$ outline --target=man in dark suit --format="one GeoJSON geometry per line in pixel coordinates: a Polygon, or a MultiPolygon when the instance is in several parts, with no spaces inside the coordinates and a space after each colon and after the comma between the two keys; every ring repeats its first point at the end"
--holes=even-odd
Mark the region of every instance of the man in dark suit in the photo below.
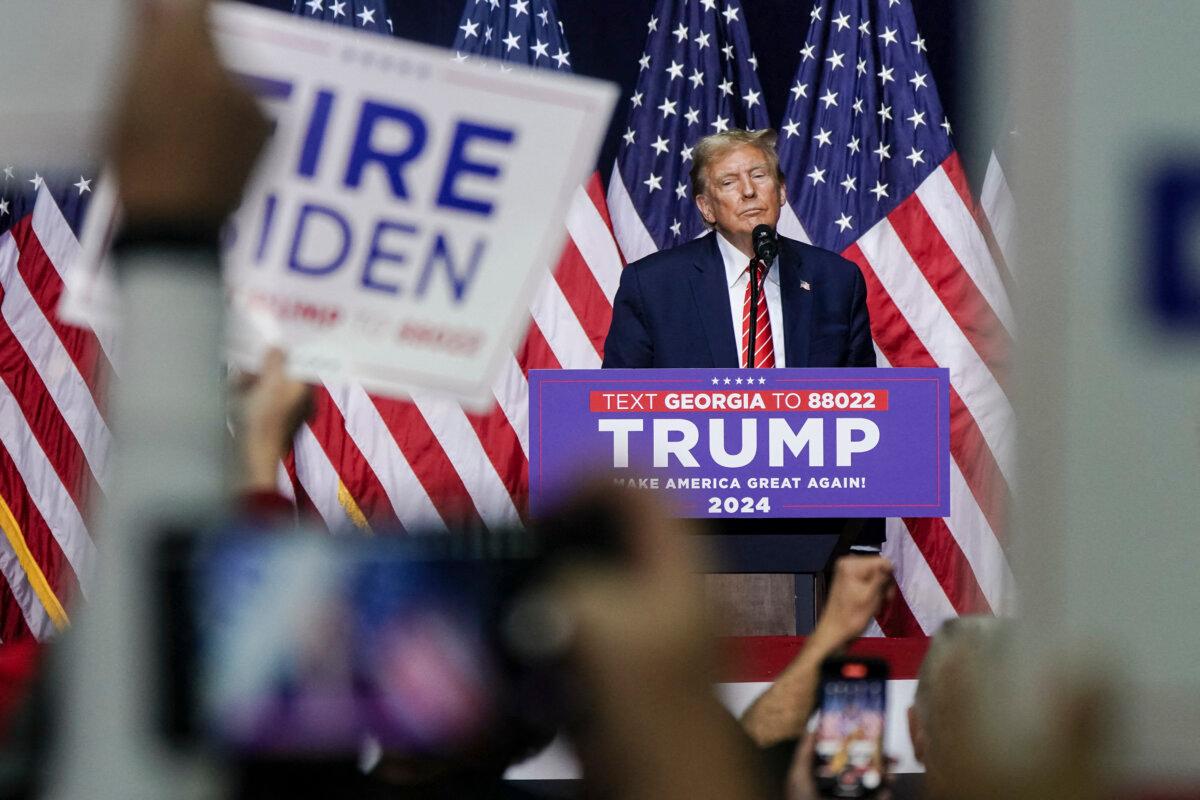
{"type": "MultiPolygon", "coordinates": [[[[714,231],[675,248],[660,251],[628,265],[622,273],[605,347],[604,366],[616,368],[682,367],[738,367],[747,364],[745,310],[753,255],[751,232],[758,224],[777,225],[785,196],[773,131],[734,130],[703,138],[693,147],[692,188],[699,211],[714,231]]],[[[762,287],[755,366],[820,367],[874,367],[875,363],[866,304],[865,281],[856,265],[833,253],[780,236],[779,255],[759,279],[762,287]],[[773,363],[764,363],[763,347],[772,350],[773,363]]]]}
{"type": "MultiPolygon", "coordinates": [[[[694,145],[691,184],[697,208],[713,231],[682,245],[655,253],[628,265],[622,272],[602,362],[605,368],[734,368],[748,364],[749,283],[753,256],[751,233],[760,223],[776,227],[786,196],[772,129],[755,131],[733,130],[702,138],[694,145]]],[[[832,252],[780,236],[778,256],[764,273],[754,265],[760,285],[754,367],[874,367],[876,363],[867,311],[865,280],[857,266],[832,252]]],[[[884,541],[883,520],[868,521],[854,541],[859,546],[875,549],[884,541]]],[[[810,529],[844,522],[808,522],[810,529]]]]}

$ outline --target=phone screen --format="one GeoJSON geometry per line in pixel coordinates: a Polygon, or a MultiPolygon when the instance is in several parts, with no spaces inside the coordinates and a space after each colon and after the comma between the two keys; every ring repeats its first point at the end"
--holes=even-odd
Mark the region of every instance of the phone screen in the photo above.
{"type": "Polygon", "coordinates": [[[842,798],[866,797],[875,793],[882,785],[886,770],[883,750],[886,704],[886,664],[873,660],[838,659],[825,662],[820,689],[820,704],[814,751],[814,777],[822,796],[842,798]]]}

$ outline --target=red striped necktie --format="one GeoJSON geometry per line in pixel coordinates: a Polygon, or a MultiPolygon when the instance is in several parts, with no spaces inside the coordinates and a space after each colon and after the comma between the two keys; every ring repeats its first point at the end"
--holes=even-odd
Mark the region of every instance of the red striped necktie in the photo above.
{"type": "MultiPolygon", "coordinates": [[[[755,368],[775,368],[775,360],[770,321],[764,290],[765,275],[769,267],[759,269],[757,259],[746,268],[752,279],[758,282],[758,312],[756,326],[756,350],[753,364],[755,368]]],[[[748,280],[745,295],[742,326],[741,363],[748,366],[747,352],[749,344],[749,324],[752,283],[748,280]]]]}

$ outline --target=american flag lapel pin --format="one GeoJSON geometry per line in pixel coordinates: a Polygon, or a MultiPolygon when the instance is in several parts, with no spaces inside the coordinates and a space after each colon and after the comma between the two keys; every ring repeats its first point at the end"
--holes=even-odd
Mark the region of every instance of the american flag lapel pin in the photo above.
{"type": "Polygon", "coordinates": [[[811,285],[806,281],[802,280],[800,283],[801,288],[806,291],[811,291],[811,285]]]}

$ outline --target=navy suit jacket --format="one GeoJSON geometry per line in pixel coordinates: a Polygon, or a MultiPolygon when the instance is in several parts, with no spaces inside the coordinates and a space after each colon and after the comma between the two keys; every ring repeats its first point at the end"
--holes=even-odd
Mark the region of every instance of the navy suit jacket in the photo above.
{"type": "MultiPolygon", "coordinates": [[[[714,231],[685,244],[647,256],[624,268],[614,302],[613,315],[605,344],[603,366],[609,368],[738,368],[740,343],[735,337],[726,273],[714,231]]],[[[781,237],[778,262],[783,322],[772,319],[772,326],[783,324],[786,367],[874,367],[876,362],[871,340],[864,278],[856,265],[831,252],[781,237]]]]}

